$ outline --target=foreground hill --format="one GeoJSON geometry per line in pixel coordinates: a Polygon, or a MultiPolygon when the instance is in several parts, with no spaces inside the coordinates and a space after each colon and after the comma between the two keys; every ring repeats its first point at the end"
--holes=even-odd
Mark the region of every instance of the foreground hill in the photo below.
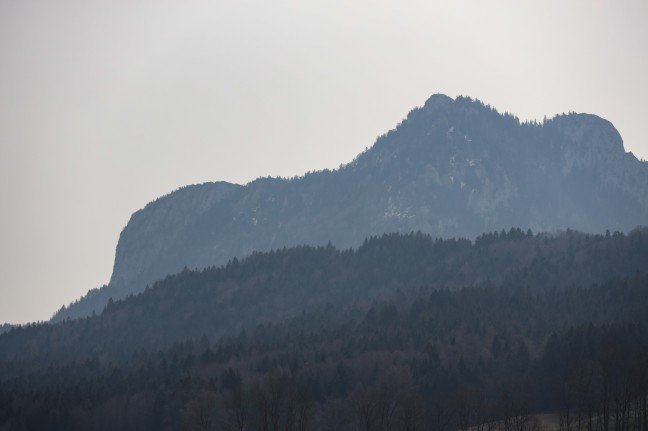
{"type": "Polygon", "coordinates": [[[484,234],[475,241],[434,239],[424,234],[393,234],[368,239],[356,250],[340,251],[331,245],[314,248],[306,246],[263,253],[256,253],[241,261],[234,259],[221,268],[211,267],[201,271],[186,270],[163,280],[141,294],[118,301],[111,301],[101,315],[54,324],[40,324],[13,330],[0,336],[0,361],[41,364],[98,355],[111,360],[129,359],[134,351],[141,349],[152,350],[168,347],[174,342],[204,335],[213,340],[252,330],[260,325],[331,306],[366,306],[377,300],[390,299],[422,288],[448,289],[455,290],[463,286],[482,284],[531,293],[578,288],[644,272],[648,261],[648,229],[636,229],[629,234],[587,235],[571,231],[556,236],[538,235],[512,228],[507,232],[484,234]]]}
{"type": "Polygon", "coordinates": [[[117,245],[114,269],[109,285],[90,292],[85,298],[56,314],[54,321],[100,312],[108,301],[143,291],[146,286],[185,267],[200,268],[222,264],[235,256],[300,244],[323,245],[330,241],[342,248],[359,246],[366,237],[387,232],[421,231],[436,236],[473,238],[481,232],[517,226],[543,231],[571,228],[589,232],[603,232],[607,229],[625,231],[648,222],[648,165],[625,152],[620,135],[610,122],[589,114],[560,115],[541,124],[521,122],[470,98],[434,95],[421,108],[414,109],[395,129],[377,139],[376,144],[339,170],[314,172],[296,179],[261,178],[244,186],[219,182],[185,187],[153,202],[132,216],[117,245]]]}
{"type": "Polygon", "coordinates": [[[339,251],[333,247],[302,247],[258,254],[222,267],[183,272],[167,278],[139,295],[110,303],[101,315],[58,323],[21,326],[0,336],[0,430],[232,430],[341,431],[364,430],[461,430],[536,431],[533,413],[554,411],[565,429],[644,430],[648,423],[648,273],[648,230],[636,230],[628,234],[586,235],[570,231],[557,236],[535,235],[516,230],[480,236],[474,244],[466,240],[436,240],[421,234],[394,234],[368,240],[357,250],[339,251]]]}

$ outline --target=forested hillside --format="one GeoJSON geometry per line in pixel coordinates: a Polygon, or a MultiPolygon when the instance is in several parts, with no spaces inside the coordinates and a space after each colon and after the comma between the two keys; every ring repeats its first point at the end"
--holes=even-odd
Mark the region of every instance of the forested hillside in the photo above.
{"type": "Polygon", "coordinates": [[[487,430],[524,431],[538,428],[532,413],[556,411],[563,429],[642,430],[646,427],[648,384],[648,231],[639,229],[627,234],[587,235],[571,231],[551,236],[513,229],[481,236],[475,241],[434,239],[423,234],[391,235],[368,239],[358,250],[338,250],[334,247],[302,247],[252,255],[219,268],[183,272],[163,280],[140,295],[110,303],[101,315],[55,324],[27,325],[0,335],[0,429],[87,430],[175,430],[179,429],[250,430],[487,430]]]}
{"type": "Polygon", "coordinates": [[[532,413],[554,411],[564,421],[562,429],[586,429],[590,425],[620,429],[643,429],[646,414],[648,343],[648,277],[636,276],[586,288],[534,292],[484,286],[467,287],[456,291],[428,289],[365,307],[331,307],[274,324],[259,325],[255,330],[214,342],[205,337],[191,338],[162,351],[135,351],[127,362],[115,363],[93,355],[82,360],[56,364],[38,372],[15,372],[0,385],[0,422],[10,429],[78,430],[107,429],[142,430],[210,429],[329,430],[437,430],[466,429],[537,430],[532,413]]]}
{"type": "Polygon", "coordinates": [[[557,235],[537,235],[517,229],[481,235],[474,243],[463,239],[436,239],[424,234],[391,234],[367,239],[357,250],[338,250],[331,245],[323,247],[301,247],[254,254],[240,261],[235,258],[223,267],[192,271],[186,270],[163,280],[142,294],[118,301],[111,301],[100,316],[52,325],[40,324],[12,331],[0,338],[0,360],[60,360],[92,354],[104,355],[110,360],[128,358],[133,350],[165,348],[173,342],[204,334],[214,340],[254,328],[258,325],[323,307],[329,304],[366,306],[379,299],[388,299],[419,288],[455,288],[475,284],[492,284],[500,287],[535,292],[550,289],[581,287],[646,270],[648,259],[648,230],[636,230],[627,236],[618,232],[613,235],[587,235],[572,231],[557,235]]]}

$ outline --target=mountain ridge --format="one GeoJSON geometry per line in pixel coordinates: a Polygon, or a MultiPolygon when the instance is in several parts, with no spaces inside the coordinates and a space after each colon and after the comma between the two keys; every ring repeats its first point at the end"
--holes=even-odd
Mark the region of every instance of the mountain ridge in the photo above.
{"type": "Polygon", "coordinates": [[[120,236],[110,283],[53,316],[55,321],[100,312],[111,296],[115,299],[139,292],[156,280],[187,267],[198,268],[221,264],[235,256],[300,244],[323,245],[330,241],[342,248],[359,246],[364,237],[390,232],[420,231],[441,237],[473,237],[485,231],[518,226],[542,232],[570,228],[599,233],[607,229],[627,231],[648,222],[648,165],[624,150],[621,136],[610,122],[591,114],[562,114],[542,123],[525,122],[468,97],[451,98],[440,94],[431,96],[422,107],[413,109],[398,126],[378,138],[373,146],[339,169],[312,172],[296,179],[260,178],[243,185],[218,182],[184,187],[152,202],[134,214],[120,236]]]}

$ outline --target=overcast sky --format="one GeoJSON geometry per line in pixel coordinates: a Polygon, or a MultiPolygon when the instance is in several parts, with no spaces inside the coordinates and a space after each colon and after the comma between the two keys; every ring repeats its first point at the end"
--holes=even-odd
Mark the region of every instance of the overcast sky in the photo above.
{"type": "Polygon", "coordinates": [[[151,200],[184,185],[217,180],[244,183],[260,176],[291,176],[346,163],[434,93],[471,96],[528,120],[570,111],[594,113],[613,122],[624,139],[626,150],[648,160],[648,1],[529,1],[235,0],[229,1],[111,0],[0,0],[0,323],[49,319],[56,309],[109,281],[118,236],[131,214],[151,200]]]}

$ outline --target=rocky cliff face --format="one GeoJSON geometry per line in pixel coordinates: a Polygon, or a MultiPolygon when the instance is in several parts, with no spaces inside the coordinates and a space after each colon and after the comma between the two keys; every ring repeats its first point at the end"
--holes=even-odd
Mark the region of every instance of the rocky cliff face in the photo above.
{"type": "Polygon", "coordinates": [[[505,229],[512,227],[545,231],[569,228],[592,232],[611,230],[628,230],[648,223],[648,164],[625,152],[620,135],[609,122],[593,115],[579,114],[562,115],[540,124],[521,123],[512,115],[503,115],[475,100],[461,97],[455,100],[443,95],[434,95],[420,108],[415,109],[393,130],[379,138],[373,147],[339,170],[316,172],[294,180],[263,178],[243,186],[220,182],[186,187],[154,201],[133,215],[119,238],[111,283],[58,313],[54,320],[99,312],[110,297],[117,298],[142,291],[146,286],[185,267],[196,268],[222,264],[235,256],[298,244],[325,244],[330,240],[340,248],[357,246],[368,236],[394,231],[403,232],[420,230],[441,237],[459,236],[473,237],[485,231],[505,229]]]}

